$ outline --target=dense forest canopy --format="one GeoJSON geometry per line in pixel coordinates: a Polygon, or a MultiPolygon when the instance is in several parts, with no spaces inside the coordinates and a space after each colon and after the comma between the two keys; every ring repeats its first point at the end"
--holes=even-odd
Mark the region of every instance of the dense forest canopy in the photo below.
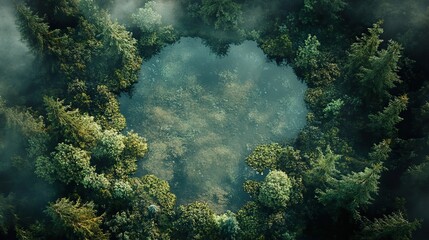
{"type": "Polygon", "coordinates": [[[425,0],[287,0],[262,1],[258,0],[13,0],[4,0],[0,7],[0,60],[0,239],[424,239],[429,233],[427,202],[429,195],[429,81],[429,46],[429,3],[425,0]],[[211,72],[202,62],[233,67],[211,72]],[[185,176],[192,187],[176,185],[178,176],[185,176]],[[255,65],[245,57],[254,51],[261,65],[255,65]],[[281,89],[283,79],[291,79],[292,88],[281,89]],[[199,49],[205,53],[194,59],[185,59],[199,49]],[[190,144],[193,140],[184,136],[198,137],[198,148],[190,144]],[[230,196],[238,193],[246,195],[236,201],[230,196]],[[184,51],[174,52],[182,44],[188,44],[184,51]],[[262,128],[273,135],[257,132],[262,128]],[[151,81],[160,74],[162,81],[151,81]],[[206,172],[203,179],[197,171],[206,172]]]}

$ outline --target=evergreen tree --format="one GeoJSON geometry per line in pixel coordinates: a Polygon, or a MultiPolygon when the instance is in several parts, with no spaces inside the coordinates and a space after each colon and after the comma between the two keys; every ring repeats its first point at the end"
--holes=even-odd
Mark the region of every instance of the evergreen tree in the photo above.
{"type": "Polygon", "coordinates": [[[365,240],[387,239],[398,240],[412,240],[412,232],[413,232],[420,227],[420,221],[416,220],[411,222],[405,218],[401,212],[396,212],[389,215],[386,215],[381,218],[374,219],[373,221],[366,221],[365,226],[360,234],[360,239],[365,240]]]}
{"type": "Polygon", "coordinates": [[[66,198],[61,198],[47,207],[46,211],[47,215],[51,217],[51,220],[59,237],[64,236],[68,239],[80,239],[84,240],[94,239],[101,240],[108,239],[108,234],[104,233],[101,227],[103,216],[97,216],[96,211],[92,202],[82,204],[79,199],[75,202],[74,202],[66,198]]]}
{"type": "Polygon", "coordinates": [[[355,212],[359,207],[367,205],[373,200],[373,194],[377,195],[380,175],[383,168],[381,164],[375,164],[370,168],[366,168],[361,172],[353,172],[347,175],[343,175],[340,180],[334,179],[328,184],[330,185],[326,190],[317,189],[316,192],[318,201],[324,205],[337,210],[342,209],[348,210],[351,212],[355,212]]]}
{"type": "Polygon", "coordinates": [[[383,137],[387,137],[391,138],[395,136],[397,132],[396,125],[404,119],[399,115],[407,108],[408,100],[407,95],[403,95],[395,98],[389,102],[388,106],[381,111],[376,114],[369,114],[369,122],[370,120],[369,126],[372,131],[383,137]]]}
{"type": "Polygon", "coordinates": [[[316,186],[323,186],[333,180],[339,173],[336,167],[341,157],[341,155],[334,154],[329,145],[326,149],[325,153],[322,152],[320,148],[318,148],[318,156],[309,164],[311,165],[304,178],[306,181],[306,183],[316,186]]]}
{"type": "Polygon", "coordinates": [[[77,109],[73,110],[70,109],[70,106],[64,106],[64,101],[55,100],[51,98],[45,98],[44,101],[46,106],[47,116],[53,134],[57,137],[59,141],[63,141],[74,144],[83,148],[86,146],[93,146],[95,142],[101,133],[101,127],[95,122],[93,117],[89,116],[86,114],[81,115],[77,109]]]}
{"type": "Polygon", "coordinates": [[[202,18],[205,23],[212,26],[216,29],[227,31],[228,30],[237,30],[239,25],[242,20],[242,15],[241,6],[233,0],[203,0],[202,5],[200,10],[200,14],[202,18]]]}
{"type": "Polygon", "coordinates": [[[299,47],[298,50],[297,55],[294,62],[295,66],[301,70],[302,72],[311,74],[314,70],[318,68],[320,64],[320,60],[321,54],[319,49],[320,45],[320,43],[317,38],[316,36],[313,36],[309,34],[307,38],[304,43],[304,45],[299,47]]]}
{"type": "Polygon", "coordinates": [[[48,23],[44,19],[33,12],[28,6],[22,5],[18,5],[17,9],[19,26],[22,36],[24,40],[28,41],[30,48],[35,52],[42,54],[44,50],[46,50],[54,44],[56,39],[60,36],[58,30],[50,30],[48,23]]]}
{"type": "Polygon", "coordinates": [[[380,142],[381,143],[375,144],[374,144],[370,153],[369,154],[369,159],[370,159],[372,163],[384,162],[388,159],[390,154],[392,150],[390,147],[391,141],[390,139],[385,139],[380,142]]]}
{"type": "Polygon", "coordinates": [[[353,83],[354,79],[359,72],[361,68],[367,66],[370,61],[370,58],[375,56],[378,52],[379,45],[384,41],[380,39],[380,35],[383,33],[383,29],[381,27],[382,21],[380,21],[374,24],[373,24],[372,28],[368,28],[368,34],[363,33],[361,37],[358,37],[356,42],[352,44],[350,49],[348,55],[346,66],[346,70],[349,84],[353,83]]]}
{"type": "Polygon", "coordinates": [[[370,101],[380,101],[390,96],[388,91],[395,86],[395,84],[401,82],[398,73],[399,68],[398,64],[401,54],[401,46],[397,42],[389,41],[388,47],[378,52],[378,54],[369,58],[368,66],[363,65],[360,69],[357,75],[360,87],[360,92],[365,100],[370,101]]]}

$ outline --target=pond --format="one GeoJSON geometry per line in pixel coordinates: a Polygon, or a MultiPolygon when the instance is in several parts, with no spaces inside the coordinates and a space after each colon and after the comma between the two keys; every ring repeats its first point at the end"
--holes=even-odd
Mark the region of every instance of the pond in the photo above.
{"type": "Polygon", "coordinates": [[[292,68],[288,66],[280,66],[269,61],[255,42],[247,41],[239,45],[231,47],[227,56],[221,57],[214,54],[197,38],[183,38],[178,42],[166,47],[157,55],[143,63],[139,81],[130,99],[127,95],[120,98],[121,110],[127,119],[129,129],[136,131],[149,141],[149,153],[141,162],[141,174],[153,174],[169,182],[173,192],[177,195],[179,205],[197,200],[206,201],[219,213],[228,209],[236,210],[247,198],[242,189],[243,178],[257,174],[246,167],[245,158],[256,145],[278,141],[283,142],[293,140],[305,125],[307,111],[304,100],[306,85],[297,78],[292,68]]]}

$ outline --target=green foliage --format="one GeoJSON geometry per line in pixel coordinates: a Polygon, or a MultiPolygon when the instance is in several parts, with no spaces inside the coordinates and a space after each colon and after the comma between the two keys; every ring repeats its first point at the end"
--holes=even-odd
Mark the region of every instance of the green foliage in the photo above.
{"type": "Polygon", "coordinates": [[[344,105],[344,101],[340,98],[336,99],[335,99],[328,103],[326,107],[323,110],[324,116],[327,117],[336,117],[339,115],[341,110],[344,105]]]}
{"type": "Polygon", "coordinates": [[[365,226],[360,234],[361,235],[359,239],[366,240],[386,239],[399,240],[411,240],[413,232],[420,227],[422,221],[415,220],[411,222],[405,218],[401,212],[396,212],[389,215],[386,215],[381,218],[374,219],[373,221],[366,221],[365,226]]]}
{"type": "Polygon", "coordinates": [[[110,92],[108,87],[104,85],[98,85],[97,88],[97,96],[94,100],[95,110],[96,121],[105,129],[115,129],[119,131],[124,129],[126,125],[125,117],[121,113],[119,107],[119,103],[117,97],[111,92],[110,92]]]}
{"type": "Polygon", "coordinates": [[[75,144],[83,148],[86,146],[93,146],[99,135],[101,131],[101,127],[95,122],[93,117],[89,116],[86,114],[80,114],[77,109],[73,110],[70,109],[70,106],[64,106],[64,102],[50,98],[45,97],[44,100],[46,108],[47,114],[47,119],[53,132],[58,138],[61,141],[63,137],[65,142],[71,144],[75,144]]]}
{"type": "Polygon", "coordinates": [[[246,180],[243,185],[243,187],[244,191],[248,193],[252,198],[257,198],[257,197],[259,194],[259,192],[261,184],[260,182],[252,180],[246,180]]]}
{"type": "Polygon", "coordinates": [[[323,186],[330,182],[335,177],[339,174],[339,172],[336,167],[336,166],[341,158],[341,155],[335,154],[331,149],[328,144],[324,154],[320,148],[317,149],[318,153],[317,157],[310,163],[311,165],[304,178],[308,184],[311,184],[315,186],[323,186]]]}
{"type": "MultiPolygon", "coordinates": [[[[124,26],[112,21],[107,13],[97,8],[92,0],[82,0],[80,3],[80,9],[90,25],[86,26],[96,35],[91,37],[97,39],[98,43],[103,47],[100,50],[95,52],[95,62],[88,66],[91,68],[89,72],[97,74],[91,77],[98,80],[102,80],[101,83],[107,85],[112,92],[117,92],[129,89],[133,83],[137,82],[137,75],[140,68],[142,59],[138,55],[136,39],[132,38],[131,33],[126,30],[124,26]],[[103,65],[98,63],[103,61],[103,65]]],[[[92,43],[91,42],[82,43],[88,45],[92,43]]]]}
{"type": "Polygon", "coordinates": [[[340,76],[340,72],[337,64],[330,62],[330,60],[325,53],[320,50],[321,45],[319,41],[316,36],[309,34],[303,45],[299,46],[293,63],[297,70],[299,74],[303,76],[304,79],[310,87],[315,86],[327,86],[331,84],[336,78],[340,76]]]}
{"type": "Polygon", "coordinates": [[[390,139],[385,139],[380,142],[381,143],[375,144],[374,144],[370,153],[369,154],[369,158],[373,163],[384,162],[388,159],[390,154],[392,150],[390,147],[391,141],[390,139]]]}
{"type": "Polygon", "coordinates": [[[281,151],[280,160],[279,158],[277,170],[281,170],[288,173],[288,175],[293,177],[297,176],[298,177],[302,177],[302,173],[303,174],[307,167],[305,161],[301,158],[301,154],[300,150],[294,149],[294,147],[290,146],[285,146],[281,151]]]}
{"type": "Polygon", "coordinates": [[[299,47],[298,50],[294,63],[295,66],[300,69],[304,72],[311,72],[318,68],[321,55],[319,48],[320,47],[320,43],[317,38],[316,36],[313,36],[309,34],[307,38],[304,43],[304,45],[299,47]]]}
{"type": "Polygon", "coordinates": [[[177,219],[173,224],[174,231],[173,232],[173,236],[178,239],[218,239],[217,233],[218,231],[214,213],[206,203],[200,202],[195,202],[185,206],[180,206],[178,210],[178,214],[177,219]]]}
{"type": "Polygon", "coordinates": [[[147,153],[148,149],[148,145],[145,139],[137,134],[131,131],[127,133],[124,144],[125,144],[125,148],[123,153],[125,158],[141,158],[147,153]]]}
{"type": "Polygon", "coordinates": [[[60,143],[55,149],[50,158],[41,156],[36,161],[36,174],[46,180],[50,182],[57,180],[67,184],[71,182],[81,183],[85,176],[96,170],[90,166],[90,156],[88,152],[81,149],[68,144],[60,143]]]}
{"type": "Polygon", "coordinates": [[[246,163],[255,170],[262,173],[265,169],[275,169],[279,160],[282,149],[281,145],[277,143],[274,143],[270,144],[266,144],[257,146],[253,151],[246,159],[246,163]]]}
{"type": "Polygon", "coordinates": [[[426,156],[424,160],[420,163],[409,167],[404,175],[404,179],[407,185],[413,185],[411,186],[421,187],[426,186],[429,180],[429,156],[426,156]]]}
{"type": "Polygon", "coordinates": [[[401,55],[401,51],[402,47],[398,43],[390,40],[387,49],[379,51],[378,54],[370,57],[369,60],[368,66],[362,65],[357,76],[360,85],[361,93],[363,98],[372,100],[383,99],[391,95],[387,91],[394,87],[396,83],[400,82],[400,79],[398,75],[398,69],[399,71],[398,63],[401,55]]]}
{"type": "Polygon", "coordinates": [[[116,180],[113,186],[112,194],[115,200],[119,200],[127,206],[126,210],[121,210],[114,214],[107,224],[113,235],[118,239],[170,239],[170,231],[173,212],[173,208],[175,205],[175,195],[170,192],[170,188],[167,182],[152,175],[146,175],[140,178],[132,178],[121,180],[116,180]]]}
{"type": "Polygon", "coordinates": [[[398,75],[399,67],[398,65],[401,54],[402,47],[396,42],[390,40],[386,49],[379,50],[379,47],[383,40],[380,39],[380,35],[384,32],[381,26],[382,22],[380,21],[373,25],[373,27],[368,29],[369,34],[362,34],[362,37],[358,38],[356,42],[352,44],[349,52],[346,66],[347,78],[347,83],[352,91],[368,103],[371,102],[375,102],[379,103],[383,100],[390,96],[388,91],[395,86],[400,80],[398,75]],[[357,85],[353,82],[357,80],[357,85]],[[357,90],[353,88],[357,86],[357,90]]]}
{"type": "Polygon", "coordinates": [[[376,114],[371,114],[368,116],[370,121],[369,126],[372,131],[376,131],[381,136],[390,138],[395,136],[397,132],[396,125],[404,119],[400,117],[401,112],[407,109],[408,99],[407,95],[403,95],[395,98],[389,102],[388,106],[381,111],[376,114]]]}
{"type": "Polygon", "coordinates": [[[237,219],[239,223],[240,230],[239,235],[239,239],[264,239],[263,236],[267,228],[265,224],[266,218],[266,214],[264,210],[260,208],[260,206],[255,202],[248,202],[238,211],[237,215],[237,219]]]}
{"type": "Polygon", "coordinates": [[[288,34],[286,33],[280,33],[274,37],[270,37],[266,39],[262,40],[262,42],[260,46],[263,50],[265,54],[271,58],[274,58],[279,60],[283,60],[287,58],[290,58],[292,53],[292,42],[288,34]]]}
{"type": "Polygon", "coordinates": [[[48,23],[44,19],[36,14],[28,7],[24,5],[20,5],[17,7],[18,19],[19,27],[22,34],[23,39],[29,42],[29,44],[33,51],[41,54],[45,49],[49,49],[55,42],[59,36],[59,30],[50,30],[48,23]]]}
{"type": "Polygon", "coordinates": [[[82,204],[79,199],[75,202],[74,202],[66,198],[61,198],[47,207],[46,212],[48,216],[50,216],[51,220],[54,225],[56,231],[58,231],[59,236],[65,235],[68,239],[108,239],[108,235],[101,230],[102,216],[97,216],[96,211],[92,202],[82,204]]]}
{"type": "Polygon", "coordinates": [[[163,47],[170,43],[174,43],[177,39],[176,34],[174,28],[170,25],[166,25],[162,23],[162,18],[161,14],[157,12],[157,2],[153,1],[149,1],[145,3],[144,8],[139,8],[136,12],[132,14],[131,18],[132,26],[137,28],[140,31],[136,33],[136,37],[139,38],[139,45],[140,51],[144,57],[149,57],[156,53],[163,47]]]}
{"type": "Polygon", "coordinates": [[[265,144],[257,146],[250,155],[246,158],[246,162],[251,168],[255,170],[259,173],[263,173],[266,169],[273,170],[277,169],[282,170],[289,172],[293,175],[300,175],[305,168],[303,161],[301,160],[300,151],[295,149],[290,146],[283,147],[277,143],[273,143],[271,144],[265,144]]]}
{"type": "Polygon", "coordinates": [[[290,200],[290,197],[292,189],[292,183],[290,179],[287,174],[281,171],[274,170],[269,173],[264,180],[261,185],[260,190],[258,197],[258,201],[263,205],[270,208],[276,209],[281,208],[285,208],[288,204],[290,200]]]}
{"type": "Polygon", "coordinates": [[[218,227],[217,227],[220,231],[220,236],[222,239],[229,240],[233,240],[237,239],[239,231],[240,231],[239,224],[234,213],[230,211],[227,211],[227,212],[221,215],[215,215],[215,220],[218,227]]]}
{"type": "Polygon", "coordinates": [[[153,32],[159,29],[163,21],[161,21],[162,17],[159,13],[156,12],[156,2],[154,1],[150,1],[145,3],[144,8],[139,8],[136,13],[132,14],[131,18],[134,24],[143,32],[153,32]]]}
{"type": "Polygon", "coordinates": [[[371,57],[375,56],[378,52],[379,45],[384,41],[380,39],[380,35],[383,33],[383,29],[381,27],[382,21],[380,21],[374,24],[373,24],[372,28],[368,28],[368,34],[363,33],[361,37],[358,37],[356,42],[352,44],[350,49],[348,53],[347,63],[346,68],[348,72],[348,76],[352,77],[360,71],[361,67],[367,66],[369,62],[371,57]]]}
{"type": "Polygon", "coordinates": [[[167,181],[160,179],[153,175],[146,175],[138,179],[132,179],[133,194],[137,200],[142,199],[145,203],[146,207],[152,204],[159,206],[161,211],[168,213],[172,211],[175,205],[176,199],[175,195],[170,192],[170,187],[167,181]]]}
{"type": "Polygon", "coordinates": [[[378,188],[380,175],[383,168],[381,164],[375,164],[370,168],[366,168],[361,172],[353,172],[347,175],[343,175],[340,180],[332,179],[329,184],[330,186],[325,190],[316,190],[318,200],[322,204],[337,210],[342,209],[348,210],[351,212],[355,212],[359,207],[367,205],[373,200],[372,196],[378,192],[378,188]]]}
{"type": "Polygon", "coordinates": [[[92,153],[94,157],[107,160],[110,159],[116,160],[122,153],[125,148],[124,140],[125,138],[124,136],[113,130],[105,130],[97,140],[95,147],[92,149],[92,153]]]}
{"type": "Polygon", "coordinates": [[[232,30],[237,30],[242,20],[242,13],[240,5],[232,0],[203,0],[201,8],[199,13],[206,24],[213,26],[218,30],[225,30],[223,31],[232,30]]]}

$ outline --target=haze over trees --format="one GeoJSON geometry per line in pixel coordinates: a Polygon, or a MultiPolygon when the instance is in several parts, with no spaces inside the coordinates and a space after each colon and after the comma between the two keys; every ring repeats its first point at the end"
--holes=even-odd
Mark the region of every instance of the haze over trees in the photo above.
{"type": "MultiPolygon", "coordinates": [[[[0,48],[0,239],[425,239],[429,231],[426,203],[429,179],[429,94],[428,74],[429,2],[422,0],[391,1],[313,0],[271,1],[247,0],[183,0],[177,1],[73,0],[69,1],[7,0],[1,5],[0,48]],[[227,71],[213,71],[203,64],[210,58],[204,55],[192,62],[177,58],[165,59],[158,57],[171,51],[179,40],[203,43],[205,51],[214,58],[230,60],[228,65],[243,64],[227,71]],[[222,194],[189,196],[195,192],[183,190],[177,197],[181,179],[186,179],[206,194],[221,191],[206,182],[236,183],[222,194]],[[279,91],[284,71],[272,80],[278,67],[293,69],[301,81],[290,91],[279,91]],[[244,61],[256,44],[266,56],[256,61],[272,61],[261,71],[244,61]],[[129,105],[136,106],[134,114],[126,114],[120,100],[130,96],[129,105]],[[297,128],[287,128],[294,111],[307,115],[298,119],[297,128]],[[244,191],[243,202],[233,205],[228,195],[244,191]],[[276,137],[251,137],[262,128],[276,137]],[[189,139],[171,133],[200,137],[195,141],[199,148],[192,147],[189,139]],[[229,127],[232,135],[214,128],[215,123],[229,127]],[[232,162],[241,163],[246,172],[233,171],[232,162]],[[198,172],[202,169],[208,173],[205,180],[198,172]],[[167,92],[173,82],[176,91],[167,92]],[[224,139],[234,138],[233,145],[224,139]],[[160,122],[169,128],[158,128],[160,122]]],[[[189,52],[180,52],[178,56],[189,57],[189,52]]]]}

